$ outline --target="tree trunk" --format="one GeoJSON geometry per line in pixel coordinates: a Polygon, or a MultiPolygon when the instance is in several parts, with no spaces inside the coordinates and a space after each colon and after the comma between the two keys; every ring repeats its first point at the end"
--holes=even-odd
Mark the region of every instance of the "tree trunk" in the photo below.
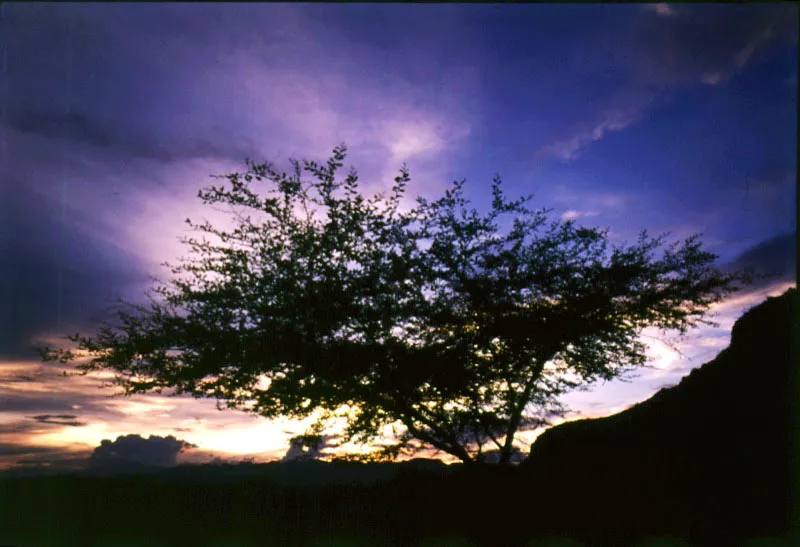
{"type": "Polygon", "coordinates": [[[411,419],[402,421],[411,434],[418,439],[423,441],[438,449],[443,451],[456,457],[466,464],[474,463],[474,459],[469,454],[463,446],[456,442],[449,443],[426,434],[413,425],[413,421],[411,419]]]}
{"type": "Polygon", "coordinates": [[[540,360],[535,367],[533,373],[527,383],[524,390],[512,411],[510,416],[504,444],[501,450],[500,459],[500,464],[505,466],[510,465],[510,460],[513,449],[513,441],[519,425],[524,409],[530,398],[532,390],[544,367],[545,360],[540,360]]]}

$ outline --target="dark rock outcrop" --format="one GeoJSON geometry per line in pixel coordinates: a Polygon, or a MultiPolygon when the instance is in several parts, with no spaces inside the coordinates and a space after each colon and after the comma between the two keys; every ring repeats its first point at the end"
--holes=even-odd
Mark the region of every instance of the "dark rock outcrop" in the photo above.
{"type": "Polygon", "coordinates": [[[799,469],[792,443],[796,431],[798,387],[797,319],[800,313],[796,288],[779,297],[771,298],[747,312],[734,325],[730,345],[713,360],[688,374],[678,385],[658,392],[653,397],[620,413],[604,418],[569,422],[550,429],[537,439],[524,466],[532,479],[529,487],[534,500],[543,500],[537,515],[555,531],[580,528],[590,535],[628,536],[672,535],[705,543],[760,536],[778,536],[786,533],[793,518],[790,508],[793,483],[799,469]]]}

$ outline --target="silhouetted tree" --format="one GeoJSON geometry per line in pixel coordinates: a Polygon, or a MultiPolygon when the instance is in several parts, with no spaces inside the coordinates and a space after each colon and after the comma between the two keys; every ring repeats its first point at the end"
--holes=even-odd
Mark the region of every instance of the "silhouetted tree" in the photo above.
{"type": "Polygon", "coordinates": [[[246,172],[216,177],[229,183],[200,190],[203,203],[232,205],[238,227],[230,231],[185,221],[204,237],[183,239],[194,255],[172,268],[173,279],[155,284],[147,306],[121,301],[116,324],[104,324],[94,337],[68,336],[78,348],[42,348],[43,359],[75,364],[79,374],[112,369],[124,395],[168,388],[200,398],[216,398],[218,407],[237,408],[268,417],[305,418],[320,410],[316,431],[335,417],[346,417],[345,441],[367,442],[379,436],[387,424],[403,425],[395,443],[380,454],[389,457],[423,446],[434,447],[468,462],[480,460],[485,445],[499,451],[499,463],[508,464],[514,451],[514,437],[521,428],[540,426],[559,411],[558,398],[565,390],[613,378],[646,362],[645,348],[637,336],[649,325],[680,332],[705,322],[709,306],[736,289],[737,274],[723,274],[711,266],[716,256],[702,250],[698,235],[669,245],[643,231],[635,245],[609,246],[607,230],[581,227],[570,221],[548,220],[549,211],[526,208],[531,196],[508,202],[496,177],[493,183],[491,209],[486,215],[467,207],[462,181],[456,183],[432,203],[420,197],[407,211],[399,207],[410,176],[404,165],[390,193],[364,198],[353,170],[341,181],[335,177],[345,158],[345,146],[339,146],[325,165],[292,160],[293,174],[279,173],[271,164],[248,162],[246,172]]]}

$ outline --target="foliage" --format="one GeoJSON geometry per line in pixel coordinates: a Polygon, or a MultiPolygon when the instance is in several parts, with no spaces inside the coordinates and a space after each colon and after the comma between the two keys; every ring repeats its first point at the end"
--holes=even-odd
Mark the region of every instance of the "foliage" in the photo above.
{"type": "Polygon", "coordinates": [[[122,301],[117,324],[104,324],[95,336],[68,336],[82,353],[67,348],[43,348],[43,359],[76,362],[81,374],[112,369],[124,395],[173,388],[173,393],[216,399],[219,407],[242,409],[269,418],[319,416],[315,432],[335,418],[346,418],[343,440],[369,443],[391,424],[403,424],[396,443],[381,454],[388,458],[429,446],[469,462],[480,460],[484,446],[500,451],[500,463],[509,463],[517,431],[542,425],[562,410],[557,398],[567,390],[616,377],[646,363],[645,348],[637,337],[646,326],[682,332],[706,321],[707,308],[734,290],[739,274],[724,275],[712,266],[716,256],[703,250],[698,236],[666,245],[665,236],[651,237],[643,231],[635,245],[610,246],[607,230],[578,226],[572,221],[548,220],[549,211],[528,209],[529,196],[509,202],[495,177],[490,212],[480,213],[464,198],[464,181],[456,182],[435,202],[420,198],[405,211],[400,205],[410,177],[404,165],[390,193],[363,197],[355,170],[336,180],[347,150],[340,145],[326,164],[292,161],[292,174],[278,172],[272,164],[247,162],[247,171],[221,177],[229,183],[199,191],[203,203],[233,206],[237,227],[227,232],[206,222],[191,225],[203,238],[184,238],[193,256],[170,268],[174,277],[155,286],[147,306],[122,301]]]}

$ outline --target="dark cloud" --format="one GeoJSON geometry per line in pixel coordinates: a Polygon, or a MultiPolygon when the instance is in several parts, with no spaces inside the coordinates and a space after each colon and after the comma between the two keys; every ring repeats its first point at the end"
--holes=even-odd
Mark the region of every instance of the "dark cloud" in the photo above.
{"type": "Polygon", "coordinates": [[[78,222],[84,218],[73,216],[71,210],[63,219],[57,203],[49,203],[28,190],[20,182],[17,193],[8,192],[8,198],[0,207],[0,229],[9,235],[0,239],[0,332],[0,359],[31,358],[35,356],[33,336],[76,324],[82,324],[96,317],[121,295],[125,287],[146,279],[146,274],[131,254],[97,237],[88,236],[78,222]]]}
{"type": "Polygon", "coordinates": [[[146,439],[136,434],[118,437],[115,441],[103,440],[91,455],[91,467],[105,467],[119,465],[123,465],[127,462],[134,462],[148,465],[165,467],[175,465],[177,456],[181,451],[196,446],[185,441],[177,439],[173,436],[161,437],[152,435],[146,439]]]}
{"type": "Polygon", "coordinates": [[[337,437],[328,435],[322,435],[315,439],[308,439],[302,435],[293,437],[290,441],[290,446],[281,461],[289,461],[308,460],[315,459],[323,455],[323,450],[328,447],[333,446],[332,441],[337,437]]]}
{"type": "Polygon", "coordinates": [[[12,383],[26,383],[36,381],[35,377],[28,375],[16,375],[5,378],[4,377],[4,381],[12,383]]]}
{"type": "Polygon", "coordinates": [[[749,290],[754,290],[775,282],[796,280],[796,263],[797,233],[792,233],[778,235],[760,242],[746,250],[722,268],[727,271],[746,269],[751,268],[757,276],[749,290]]]}
{"type": "Polygon", "coordinates": [[[8,128],[49,138],[94,146],[117,159],[139,157],[168,161],[196,158],[231,158],[241,162],[245,157],[254,157],[254,145],[210,110],[196,116],[175,66],[185,70],[187,63],[201,64],[202,56],[175,35],[182,34],[208,53],[211,46],[190,31],[202,21],[183,9],[167,10],[154,6],[147,10],[125,8],[105,11],[90,7],[67,9],[54,5],[14,5],[7,8],[8,22],[3,30],[8,62],[2,119],[8,128]],[[156,115],[153,105],[159,104],[157,100],[174,104],[173,111],[156,115]],[[153,44],[151,33],[160,27],[165,43],[153,44]]]}
{"type": "Polygon", "coordinates": [[[72,416],[75,405],[79,405],[82,413],[91,416],[96,419],[107,420],[118,419],[126,415],[104,405],[101,398],[96,392],[68,394],[49,392],[31,392],[0,388],[3,412],[40,416],[45,415],[49,416],[66,415],[72,416]]]}
{"type": "Polygon", "coordinates": [[[6,109],[4,116],[4,121],[9,128],[25,133],[35,133],[53,139],[60,139],[75,140],[99,147],[108,147],[119,140],[119,136],[115,135],[112,128],[92,119],[89,115],[77,112],[60,112],[37,109],[31,105],[22,105],[22,107],[14,109],[6,109]]]}
{"type": "Polygon", "coordinates": [[[55,412],[72,410],[72,405],[80,402],[84,397],[75,395],[72,399],[64,396],[43,396],[43,393],[36,393],[28,394],[4,391],[3,396],[3,412],[23,412],[27,413],[33,411],[50,411],[55,412]]]}
{"type": "Polygon", "coordinates": [[[49,454],[56,454],[64,452],[62,448],[47,446],[28,445],[13,443],[0,442],[0,456],[21,455],[29,455],[46,453],[49,454]]]}
{"type": "Polygon", "coordinates": [[[567,101],[575,106],[558,118],[549,132],[558,137],[533,155],[538,164],[542,157],[552,156],[569,160],[577,158],[585,147],[627,127],[648,120],[653,111],[675,99],[678,94],[699,85],[721,85],[750,65],[755,65],[789,41],[797,42],[797,11],[795,6],[774,4],[700,5],[685,4],[675,9],[676,15],[668,17],[660,16],[652,9],[632,10],[630,6],[617,6],[597,15],[599,24],[607,23],[606,29],[575,40],[575,60],[565,73],[553,79],[571,84],[572,89],[559,89],[550,99],[557,103],[567,101]]]}
{"type": "Polygon", "coordinates": [[[171,138],[125,126],[124,122],[117,120],[113,122],[101,120],[89,113],[39,108],[28,103],[18,108],[7,108],[4,117],[6,127],[23,133],[34,134],[64,142],[86,145],[98,148],[95,152],[104,155],[106,160],[128,158],[143,158],[159,160],[165,162],[197,158],[219,158],[241,160],[257,157],[256,148],[252,143],[241,145],[230,135],[222,136],[214,132],[208,132],[202,136],[193,135],[171,138]]]}
{"type": "Polygon", "coordinates": [[[0,424],[0,434],[12,434],[27,433],[38,429],[37,425],[28,421],[14,421],[16,422],[4,423],[0,424]]]}
{"type": "Polygon", "coordinates": [[[192,102],[182,71],[200,75],[210,47],[191,29],[204,24],[213,28],[219,19],[197,16],[192,9],[129,6],[106,11],[90,6],[63,7],[55,4],[6,4],[0,39],[8,57],[0,102],[0,137],[3,180],[0,186],[0,329],[0,359],[30,359],[36,357],[34,339],[42,334],[76,332],[95,322],[110,304],[131,286],[145,284],[148,273],[124,241],[110,241],[109,211],[118,212],[119,223],[135,222],[131,215],[130,188],[120,187],[138,176],[136,190],[144,195],[142,185],[163,185],[150,162],[134,162],[139,157],[169,162],[194,158],[231,158],[241,162],[246,156],[257,157],[250,142],[224,108],[192,102]],[[150,30],[160,30],[160,38],[154,41],[150,30]]]}
{"type": "Polygon", "coordinates": [[[777,42],[796,41],[797,7],[788,4],[749,4],[725,5],[683,4],[676,8],[676,16],[664,17],[651,10],[642,13],[632,38],[637,47],[627,53],[627,58],[634,60],[636,73],[651,85],[669,87],[691,83],[699,80],[712,85],[719,83],[763,53],[777,42]]]}
{"type": "Polygon", "coordinates": [[[74,415],[63,414],[55,415],[45,414],[31,417],[38,422],[44,424],[63,425],[72,426],[76,427],[86,425],[85,422],[81,422],[75,419],[78,417],[74,415]]]}
{"type": "Polygon", "coordinates": [[[749,185],[745,190],[746,194],[752,191],[768,191],[786,186],[795,182],[796,164],[796,158],[787,158],[787,156],[779,153],[780,149],[772,148],[772,154],[766,155],[762,161],[749,173],[748,181],[749,185]],[[793,165],[788,164],[787,160],[792,161],[793,165]]]}
{"type": "Polygon", "coordinates": [[[16,459],[12,460],[12,466],[0,473],[7,476],[37,476],[52,474],[59,474],[66,471],[83,470],[88,468],[89,462],[88,455],[81,455],[84,453],[72,452],[65,452],[55,453],[50,454],[36,455],[30,455],[20,459],[16,459]]]}

